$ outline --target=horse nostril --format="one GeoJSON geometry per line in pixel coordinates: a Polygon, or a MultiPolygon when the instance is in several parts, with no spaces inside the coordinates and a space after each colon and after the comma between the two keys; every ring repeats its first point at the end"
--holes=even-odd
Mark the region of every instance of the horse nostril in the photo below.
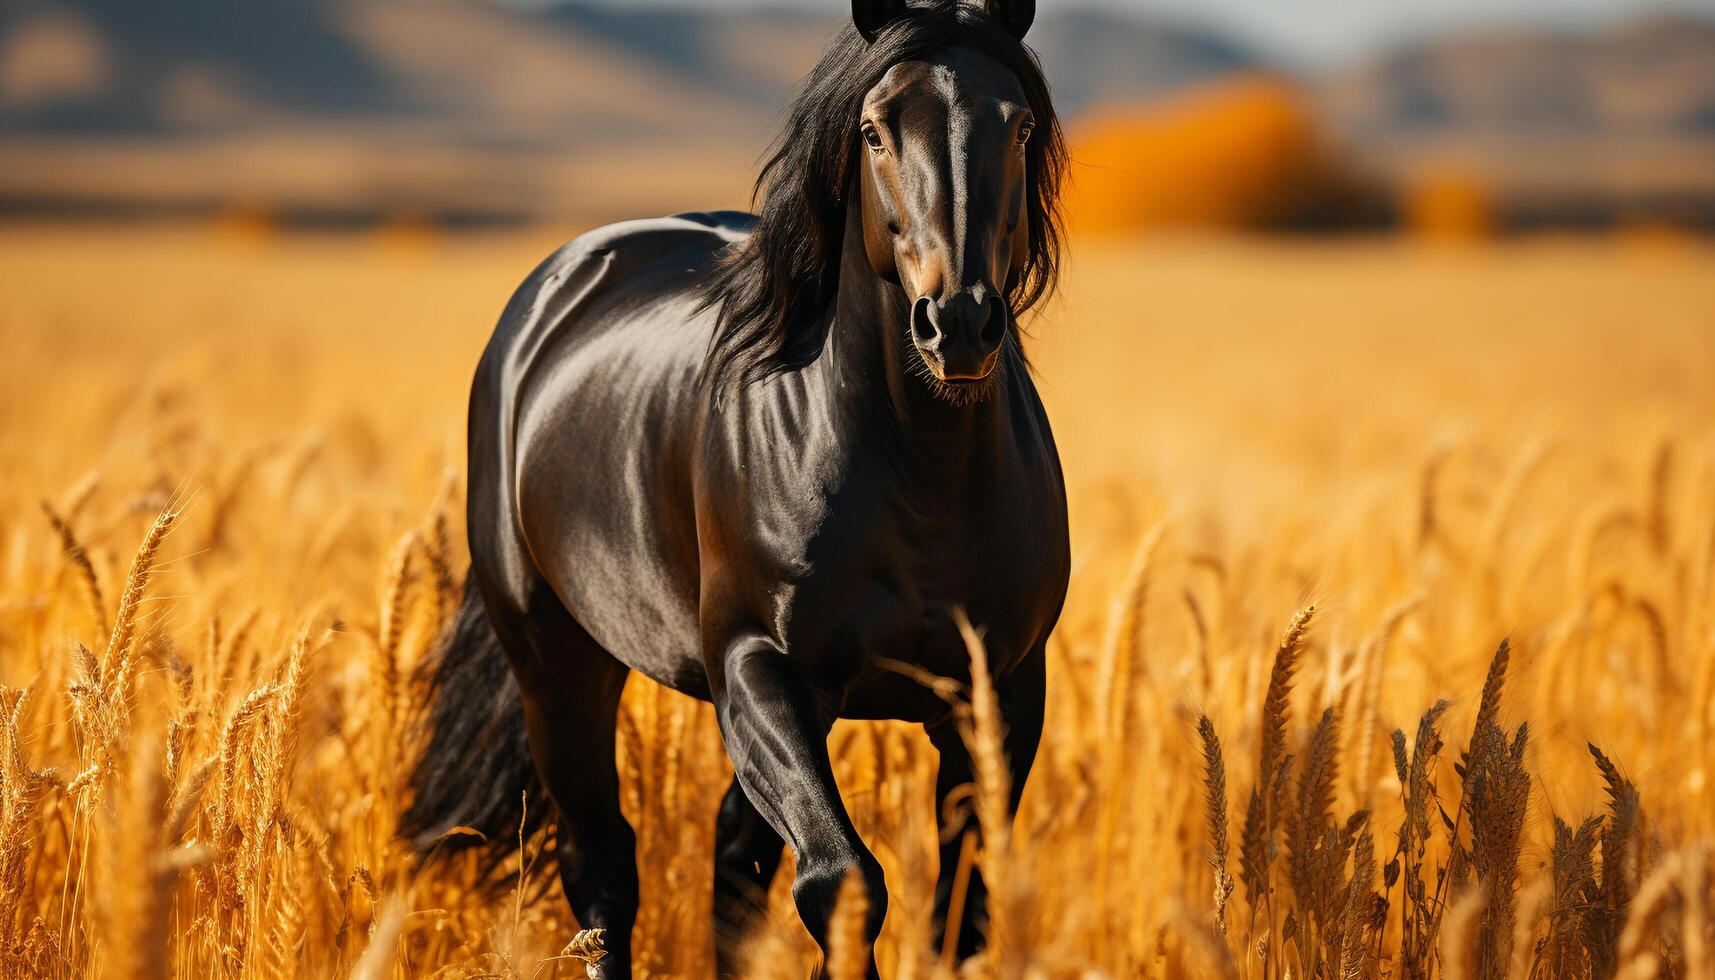
{"type": "Polygon", "coordinates": [[[932,309],[933,301],[925,295],[914,304],[911,315],[911,324],[914,338],[920,345],[929,345],[939,337],[940,333],[934,321],[932,309]]]}
{"type": "Polygon", "coordinates": [[[980,342],[985,350],[991,350],[999,346],[1003,339],[1007,314],[1004,306],[995,296],[983,305],[987,314],[980,336],[980,342]]]}

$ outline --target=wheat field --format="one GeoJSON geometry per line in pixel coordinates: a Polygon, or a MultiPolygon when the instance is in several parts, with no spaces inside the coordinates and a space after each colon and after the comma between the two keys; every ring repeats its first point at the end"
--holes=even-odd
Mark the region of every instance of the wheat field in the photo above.
{"type": "MultiPolygon", "coordinates": [[[[994,884],[990,953],[963,969],[980,977],[1715,977],[1715,772],[1715,249],[1647,237],[1440,247],[1391,241],[1297,243],[1188,238],[1076,243],[1064,296],[1033,326],[1033,352],[1073,495],[1074,574],[1067,611],[1051,648],[1046,739],[1012,830],[975,855],[994,884]]],[[[461,453],[467,375],[506,294],[557,237],[551,233],[449,238],[406,227],[368,236],[291,236],[243,224],[182,231],[15,228],[0,231],[0,889],[0,975],[63,977],[582,977],[563,901],[526,846],[519,888],[480,898],[465,865],[417,867],[393,834],[413,747],[414,669],[432,646],[463,574],[461,453]]],[[[729,775],[710,708],[633,679],[621,718],[620,761],[643,874],[636,962],[648,976],[709,976],[712,819],[729,775]]],[[[886,868],[893,904],[876,952],[884,977],[950,976],[928,924],[933,874],[933,759],[921,732],[900,724],[840,723],[831,737],[840,785],[860,831],[886,868]]],[[[815,966],[781,874],[751,960],[756,976],[803,977],[815,966]]],[[[972,737],[992,740],[996,723],[975,685],[972,737]]],[[[992,785],[972,796],[976,820],[999,826],[992,785]]],[[[863,955],[844,939],[827,971],[848,976],[863,955]]]]}

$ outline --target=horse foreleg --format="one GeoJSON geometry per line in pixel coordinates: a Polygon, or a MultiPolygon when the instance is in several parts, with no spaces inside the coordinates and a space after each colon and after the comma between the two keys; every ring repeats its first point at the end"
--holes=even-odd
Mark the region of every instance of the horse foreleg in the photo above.
{"type": "MultiPolygon", "coordinates": [[[[980,830],[969,816],[969,807],[955,811],[946,806],[952,794],[975,781],[970,754],[950,717],[928,727],[927,733],[939,753],[936,794],[941,846],[934,909],[934,935],[944,937],[953,928],[953,949],[961,960],[983,948],[982,932],[987,912],[987,888],[980,871],[973,862],[967,869],[963,890],[959,888],[961,854],[967,832],[975,834],[980,845],[980,830]]],[[[1004,747],[1011,776],[1010,814],[1016,811],[1041,738],[1045,696],[1045,651],[1039,646],[1011,673],[998,684],[996,692],[1006,730],[1004,747]]]]}
{"type": "Polygon", "coordinates": [[[862,875],[868,898],[867,937],[872,942],[886,914],[887,898],[881,867],[859,838],[840,798],[825,742],[833,720],[800,668],[768,641],[754,637],[729,646],[722,662],[724,679],[715,694],[718,717],[737,780],[749,800],[776,833],[793,847],[798,862],[792,893],[804,926],[827,954],[829,922],[840,886],[852,870],[862,875]]]}

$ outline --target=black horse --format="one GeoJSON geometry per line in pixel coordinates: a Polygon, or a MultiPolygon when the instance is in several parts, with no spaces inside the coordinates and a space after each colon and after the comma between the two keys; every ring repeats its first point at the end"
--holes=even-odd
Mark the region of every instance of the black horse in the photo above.
{"type": "MultiPolygon", "coordinates": [[[[627,977],[638,890],[634,833],[622,814],[614,754],[616,712],[629,670],[714,705],[735,776],[716,817],[715,930],[723,975],[789,843],[798,858],[793,897],[808,932],[822,943],[839,882],[855,868],[868,885],[872,937],[887,910],[882,872],[841,805],[825,742],[836,717],[920,721],[940,754],[939,797],[972,780],[971,763],[940,698],[884,663],[904,660],[936,674],[968,679],[969,663],[950,612],[960,606],[982,626],[1005,720],[1014,794],[1022,791],[1042,732],[1046,640],[1062,609],[1069,569],[1065,492],[1053,439],[1021,349],[1015,317],[1051,289],[1058,252],[1056,196],[1065,156],[1043,74],[1021,39],[1034,16],[1034,0],[908,4],[903,0],[853,0],[853,18],[810,75],[758,184],[761,214],[695,214],[615,225],[576,238],[541,265],[510,300],[477,370],[469,410],[469,580],[450,641],[433,665],[428,741],[402,831],[426,852],[479,846],[495,868],[519,838],[522,794],[546,792],[558,814],[555,855],[564,892],[581,927],[606,929],[602,977],[627,977]]],[[[973,881],[956,941],[966,955],[980,946],[981,884],[973,881]]],[[[958,852],[957,838],[942,848],[936,912],[944,923],[958,852]]],[[[546,805],[528,807],[528,832],[542,829],[546,805]]]]}

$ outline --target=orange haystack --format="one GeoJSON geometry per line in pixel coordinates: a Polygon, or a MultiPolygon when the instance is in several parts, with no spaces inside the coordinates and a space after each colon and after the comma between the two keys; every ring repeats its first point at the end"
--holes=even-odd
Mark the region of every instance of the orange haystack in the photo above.
{"type": "Polygon", "coordinates": [[[1249,75],[1213,84],[1162,104],[1098,109],[1071,127],[1072,178],[1068,196],[1069,221],[1078,232],[1117,232],[1157,226],[1252,226],[1276,221],[1294,210],[1295,194],[1318,181],[1322,166],[1315,127],[1299,93],[1290,83],[1269,76],[1249,75]]]}

